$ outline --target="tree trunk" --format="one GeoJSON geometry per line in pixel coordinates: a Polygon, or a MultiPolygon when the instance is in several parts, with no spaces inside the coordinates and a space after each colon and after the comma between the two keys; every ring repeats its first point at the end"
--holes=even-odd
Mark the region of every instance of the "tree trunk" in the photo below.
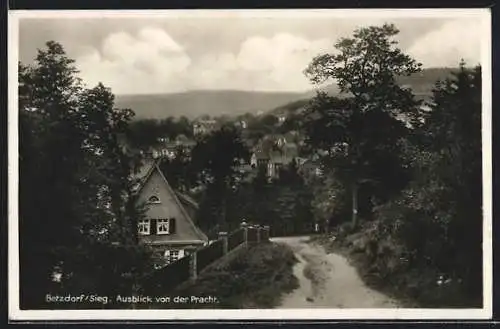
{"type": "Polygon", "coordinates": [[[357,182],[353,182],[351,187],[352,199],[352,228],[356,228],[358,220],[358,186],[357,182]]]}

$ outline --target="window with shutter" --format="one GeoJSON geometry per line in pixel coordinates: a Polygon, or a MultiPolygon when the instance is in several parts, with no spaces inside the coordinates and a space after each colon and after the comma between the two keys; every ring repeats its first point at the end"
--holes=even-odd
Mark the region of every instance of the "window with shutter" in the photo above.
{"type": "Polygon", "coordinates": [[[176,232],[176,218],[170,218],[169,221],[169,233],[171,234],[175,234],[176,232]]]}
{"type": "Polygon", "coordinates": [[[150,233],[150,222],[148,219],[138,220],[138,234],[141,235],[149,235],[150,233]]]}
{"type": "Polygon", "coordinates": [[[157,234],[163,235],[164,234],[170,234],[170,230],[169,219],[158,219],[157,222],[157,234]]]}
{"type": "Polygon", "coordinates": [[[150,218],[150,234],[152,235],[156,235],[157,233],[157,220],[153,218],[150,218]]]}

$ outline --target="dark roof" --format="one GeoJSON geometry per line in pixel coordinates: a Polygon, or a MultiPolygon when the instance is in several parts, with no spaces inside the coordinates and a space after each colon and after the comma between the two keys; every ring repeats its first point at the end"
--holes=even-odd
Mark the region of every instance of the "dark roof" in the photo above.
{"type": "Polygon", "coordinates": [[[175,192],[180,200],[181,201],[183,201],[193,207],[197,209],[199,208],[199,205],[194,199],[187,195],[178,191],[175,191],[175,192]]]}

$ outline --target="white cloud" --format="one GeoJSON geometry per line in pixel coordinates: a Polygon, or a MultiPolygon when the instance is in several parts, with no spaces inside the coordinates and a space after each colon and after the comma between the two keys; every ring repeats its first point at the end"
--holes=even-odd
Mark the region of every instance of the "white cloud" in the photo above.
{"type": "Polygon", "coordinates": [[[422,63],[425,67],[452,66],[457,66],[462,57],[469,65],[475,65],[480,63],[481,55],[481,21],[470,19],[456,19],[445,24],[440,28],[425,35],[417,40],[407,51],[411,56],[422,63]]]}
{"type": "Polygon", "coordinates": [[[81,72],[81,76],[87,84],[92,85],[102,82],[107,86],[111,87],[114,93],[121,94],[134,93],[138,94],[176,92],[191,89],[234,89],[247,90],[304,91],[312,87],[302,72],[314,56],[331,48],[332,42],[327,39],[310,40],[289,34],[280,33],[268,38],[256,36],[250,37],[243,41],[236,53],[226,52],[208,53],[193,62],[180,44],[173,39],[163,30],[155,28],[144,28],[135,35],[123,32],[110,34],[103,42],[99,50],[93,49],[77,59],[77,64],[81,72]]]}
{"type": "Polygon", "coordinates": [[[302,72],[313,57],[328,50],[333,45],[329,39],[309,40],[294,35],[281,33],[268,38],[257,36],[251,37],[242,42],[236,54],[230,53],[207,54],[192,67],[192,72],[199,72],[200,77],[196,88],[217,89],[270,90],[275,91],[303,91],[312,88],[309,82],[302,72]]]}
{"type": "MultiPolygon", "coordinates": [[[[183,46],[160,28],[150,27],[141,29],[135,34],[120,32],[109,34],[104,40],[98,50],[93,48],[84,55],[77,58],[77,64],[81,72],[81,76],[88,84],[93,85],[100,81],[111,88],[117,94],[132,93],[139,94],[177,92],[192,89],[228,89],[282,91],[304,91],[313,88],[303,72],[314,56],[327,52],[332,52],[334,40],[328,38],[310,39],[289,33],[279,33],[267,37],[256,35],[248,37],[242,41],[236,51],[232,52],[221,49],[216,52],[210,50],[192,60],[183,46]]],[[[419,38],[406,52],[426,66],[456,66],[462,57],[470,64],[479,63],[481,33],[478,20],[469,20],[462,19],[451,21],[419,38]]]]}
{"type": "Polygon", "coordinates": [[[146,93],[178,91],[178,79],[190,64],[190,58],[179,44],[168,35],[164,30],[152,28],[146,28],[139,31],[137,35],[132,35],[122,32],[110,34],[103,42],[99,51],[94,49],[75,61],[81,72],[82,79],[91,86],[101,82],[112,88],[114,93],[146,93]]]}

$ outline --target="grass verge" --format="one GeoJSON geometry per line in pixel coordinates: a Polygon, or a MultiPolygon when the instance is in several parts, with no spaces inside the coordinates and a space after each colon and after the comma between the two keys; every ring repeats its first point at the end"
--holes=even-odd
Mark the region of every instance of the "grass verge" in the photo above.
{"type": "Polygon", "coordinates": [[[221,262],[201,273],[196,281],[184,285],[170,294],[171,302],[155,305],[155,308],[203,308],[230,309],[253,308],[272,308],[278,305],[282,295],[298,288],[298,280],[293,274],[293,267],[297,260],[293,252],[286,246],[269,242],[253,246],[237,251],[235,255],[228,257],[228,262],[221,262]],[[179,301],[182,297],[185,302],[174,302],[174,297],[179,301]],[[205,302],[200,302],[199,297],[205,298],[205,302]]]}

